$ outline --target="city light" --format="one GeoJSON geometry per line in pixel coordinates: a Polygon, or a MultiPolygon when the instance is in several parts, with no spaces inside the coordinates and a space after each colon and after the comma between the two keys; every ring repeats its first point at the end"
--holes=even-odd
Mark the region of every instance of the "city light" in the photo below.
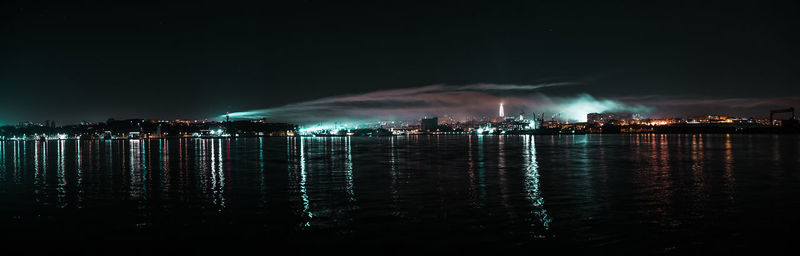
{"type": "MultiPolygon", "coordinates": [[[[373,121],[341,120],[300,125],[268,122],[264,119],[223,121],[196,120],[192,121],[180,120],[171,121],[135,119],[93,123],[89,122],[65,127],[53,127],[51,122],[38,123],[22,122],[14,126],[0,127],[0,140],[21,140],[122,139],[152,139],[192,137],[198,138],[266,136],[396,136],[433,134],[437,135],[472,134],[576,134],[599,133],[658,133],[749,132],[753,133],[776,132],[791,132],[797,130],[797,119],[793,112],[784,115],[789,119],[770,120],[750,117],[738,117],[716,114],[688,117],[654,118],[647,117],[646,109],[633,106],[620,105],[613,101],[595,99],[587,94],[567,103],[563,111],[546,114],[537,109],[501,103],[497,113],[504,116],[482,117],[475,115],[469,118],[449,116],[430,116],[412,120],[401,120],[393,119],[373,121]],[[506,108],[519,110],[519,115],[505,115],[506,108]],[[534,113],[526,118],[525,112],[534,113]],[[166,133],[162,128],[172,131],[166,133]],[[576,116],[584,113],[582,118],[576,116]]],[[[766,112],[774,116],[776,111],[766,112]]]]}

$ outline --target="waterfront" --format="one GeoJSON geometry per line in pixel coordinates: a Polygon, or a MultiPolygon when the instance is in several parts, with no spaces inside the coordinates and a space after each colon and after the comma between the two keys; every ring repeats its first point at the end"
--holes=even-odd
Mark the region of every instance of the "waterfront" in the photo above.
{"type": "Polygon", "coordinates": [[[604,250],[608,252],[639,253],[731,252],[759,247],[777,248],[797,239],[783,234],[800,226],[795,215],[800,206],[800,137],[796,135],[741,135],[590,134],[584,135],[539,136],[524,135],[492,136],[290,137],[140,140],[0,141],[0,225],[4,236],[22,240],[196,241],[258,240],[265,245],[281,246],[324,245],[335,247],[403,247],[447,251],[470,251],[483,248],[604,250]]]}

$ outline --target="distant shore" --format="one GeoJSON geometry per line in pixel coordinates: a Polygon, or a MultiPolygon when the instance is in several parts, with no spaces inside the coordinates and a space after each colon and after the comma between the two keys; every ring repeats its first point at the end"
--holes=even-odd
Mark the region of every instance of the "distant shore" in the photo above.
{"type": "Polygon", "coordinates": [[[52,139],[38,139],[8,138],[0,139],[0,141],[72,141],[80,140],[83,141],[114,141],[137,140],[163,140],[186,139],[226,139],[249,138],[281,138],[304,137],[324,138],[327,137],[405,137],[428,136],[505,136],[532,135],[544,136],[579,135],[639,135],[643,134],[674,135],[721,134],[768,134],[779,135],[800,134],[800,132],[673,132],[669,133],[663,132],[631,132],[609,133],[491,133],[487,134],[469,133],[427,133],[405,134],[369,136],[359,135],[307,135],[285,136],[221,136],[189,137],[176,137],[144,138],[74,138],[52,139]]]}

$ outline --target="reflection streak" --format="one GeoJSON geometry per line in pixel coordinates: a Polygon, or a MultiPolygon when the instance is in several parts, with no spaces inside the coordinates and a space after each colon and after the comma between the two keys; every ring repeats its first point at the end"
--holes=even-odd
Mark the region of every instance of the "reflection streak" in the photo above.
{"type": "MultiPolygon", "coordinates": [[[[508,190],[508,186],[506,177],[505,150],[504,152],[505,142],[505,136],[498,136],[498,172],[501,194],[501,199],[502,203],[505,208],[509,208],[508,197],[509,193],[508,190]]],[[[513,213],[512,211],[508,211],[509,215],[513,213]]]]}
{"type": "Polygon", "coordinates": [[[725,142],[724,161],[724,171],[723,175],[724,181],[724,186],[723,191],[727,196],[729,200],[732,204],[734,200],[735,188],[735,183],[736,181],[733,172],[735,162],[732,150],[731,134],[726,134],[725,142]]]}
{"type": "MultiPolygon", "coordinates": [[[[705,189],[705,176],[704,172],[705,168],[704,143],[704,139],[702,134],[692,136],[691,153],[693,163],[691,167],[693,184],[693,189],[695,208],[700,209],[704,208],[707,197],[705,189]]],[[[696,215],[703,211],[697,211],[696,215]]]]}
{"type": "Polygon", "coordinates": [[[346,149],[346,163],[345,170],[347,186],[346,189],[348,194],[348,198],[350,202],[355,202],[356,200],[354,192],[353,170],[352,155],[352,148],[351,143],[350,136],[345,137],[346,149]]]}
{"type": "Polygon", "coordinates": [[[306,170],[306,164],[304,144],[305,144],[305,137],[301,137],[300,146],[300,160],[299,158],[300,166],[300,187],[301,197],[303,204],[303,211],[306,217],[307,217],[306,222],[302,225],[305,227],[311,227],[311,219],[314,217],[310,210],[310,206],[309,197],[307,193],[306,182],[307,175],[306,170]]]}
{"type": "Polygon", "coordinates": [[[467,148],[468,155],[468,159],[467,164],[468,162],[469,193],[471,199],[470,201],[474,208],[478,208],[479,206],[477,198],[478,197],[477,193],[475,173],[474,168],[474,164],[472,148],[472,134],[468,138],[468,150],[467,148]]]}
{"type": "Polygon", "coordinates": [[[479,207],[483,207],[487,193],[486,189],[485,174],[484,150],[484,145],[483,141],[484,137],[481,133],[478,136],[478,176],[479,198],[479,207]]]}
{"type": "Polygon", "coordinates": [[[129,140],[129,147],[130,148],[129,155],[129,195],[131,198],[138,199],[141,197],[141,190],[142,186],[141,181],[141,168],[140,170],[142,148],[141,141],[137,140],[129,140]]]}
{"type": "Polygon", "coordinates": [[[77,185],[78,189],[77,198],[78,203],[77,206],[78,208],[82,208],[83,198],[84,194],[83,179],[83,173],[81,153],[81,140],[76,140],[76,161],[77,181],[77,185]]]}
{"type": "MultiPolygon", "coordinates": [[[[214,179],[215,189],[213,190],[214,196],[214,203],[219,205],[223,208],[227,207],[226,206],[226,199],[224,196],[224,190],[226,182],[223,168],[222,145],[222,139],[218,139],[216,143],[217,148],[216,151],[216,155],[212,154],[212,160],[215,156],[217,158],[217,165],[216,172],[211,174],[214,179]]],[[[214,168],[212,166],[212,171],[213,173],[214,168]]],[[[212,151],[213,149],[213,143],[212,145],[212,151]]]]}
{"type": "Polygon", "coordinates": [[[65,160],[65,140],[59,140],[57,146],[58,151],[57,158],[57,181],[58,179],[57,188],[57,199],[59,208],[63,208],[67,206],[66,199],[66,190],[67,182],[65,176],[65,166],[64,168],[65,160]]]}
{"type": "Polygon", "coordinates": [[[259,189],[260,187],[261,200],[262,206],[267,204],[266,203],[266,179],[264,171],[264,160],[263,141],[263,137],[259,137],[259,174],[260,182],[259,189]]]}
{"type": "Polygon", "coordinates": [[[525,188],[527,197],[530,202],[533,216],[536,220],[531,224],[532,230],[531,230],[533,238],[544,238],[546,235],[540,232],[549,230],[551,220],[544,206],[544,199],[540,187],[540,176],[538,168],[538,163],[536,157],[535,142],[535,138],[532,134],[524,137],[524,158],[526,170],[525,177],[525,188]],[[541,224],[541,231],[535,229],[539,224],[541,224]]]}
{"type": "Polygon", "coordinates": [[[391,193],[392,203],[391,207],[393,210],[392,214],[395,216],[400,216],[398,201],[399,201],[398,178],[397,158],[395,136],[390,137],[390,157],[391,179],[391,193]]]}

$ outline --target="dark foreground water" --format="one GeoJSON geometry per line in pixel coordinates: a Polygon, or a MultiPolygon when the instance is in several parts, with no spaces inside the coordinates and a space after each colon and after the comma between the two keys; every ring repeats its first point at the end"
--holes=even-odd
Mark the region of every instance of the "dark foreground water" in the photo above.
{"type": "Polygon", "coordinates": [[[6,244],[16,240],[33,240],[46,249],[48,244],[61,244],[66,249],[84,249],[106,244],[138,248],[171,247],[200,251],[241,247],[278,248],[369,248],[387,252],[410,251],[429,252],[524,251],[551,250],[662,254],[666,253],[729,252],[790,248],[797,244],[800,212],[800,137],[793,135],[577,135],[573,136],[452,136],[291,138],[189,139],[161,140],[0,142],[0,231],[6,244]]]}

